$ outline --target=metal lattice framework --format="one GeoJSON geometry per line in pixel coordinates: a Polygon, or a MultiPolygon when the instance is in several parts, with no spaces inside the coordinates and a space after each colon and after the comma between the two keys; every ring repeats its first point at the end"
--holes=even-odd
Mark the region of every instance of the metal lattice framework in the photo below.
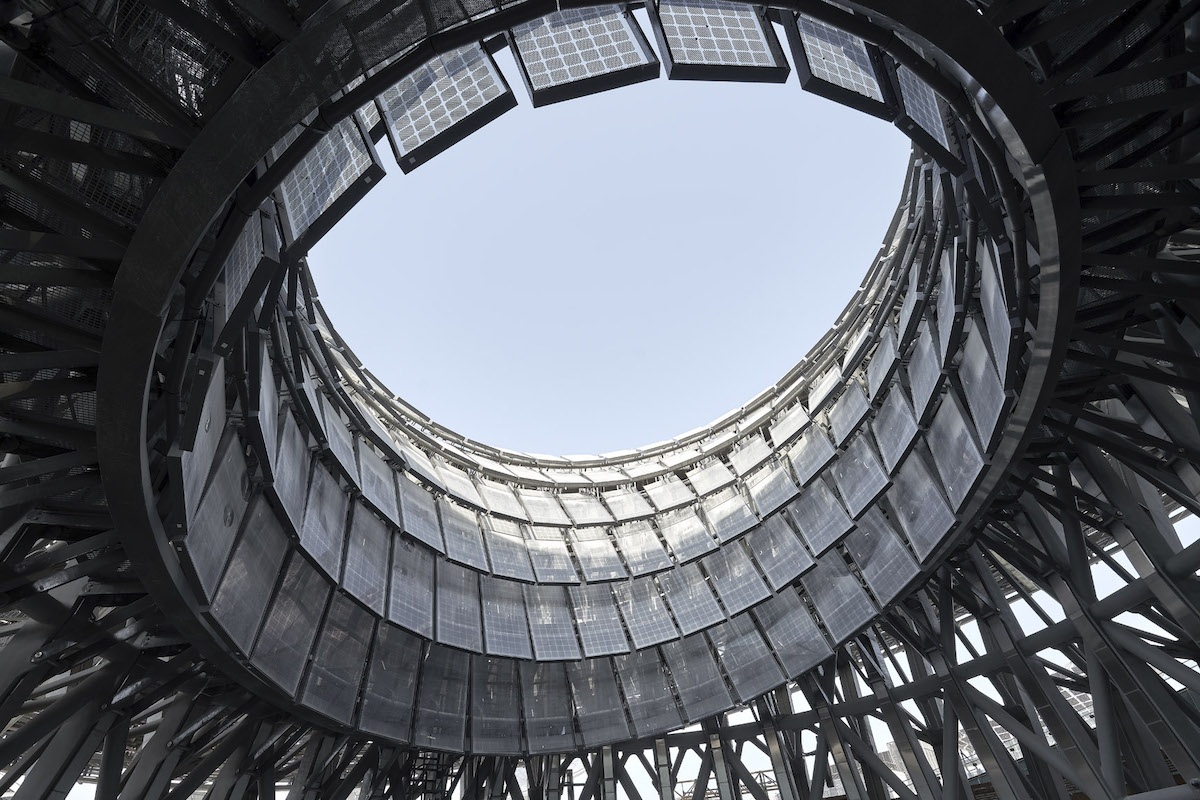
{"type": "Polygon", "coordinates": [[[0,599],[0,795],[55,798],[86,782],[100,798],[553,798],[964,798],[1189,797],[1200,794],[1200,543],[1184,543],[1175,525],[1200,509],[1200,257],[1196,0],[924,0],[915,4],[774,0],[765,7],[705,0],[594,8],[576,1],[25,0],[4,6],[0,160],[0,599]],[[304,257],[309,247],[384,174],[373,144],[386,136],[405,173],[511,108],[517,99],[490,54],[511,45],[534,106],[657,76],[660,57],[669,77],[785,82],[782,29],[804,89],[892,121],[914,140],[913,158],[885,245],[837,326],[778,384],[708,428],[639,451],[571,461],[506,452],[466,440],[405,406],[355,359],[323,312],[304,257]],[[658,56],[632,13],[650,19],[658,56]],[[422,568],[434,583],[404,595],[422,568]]]}

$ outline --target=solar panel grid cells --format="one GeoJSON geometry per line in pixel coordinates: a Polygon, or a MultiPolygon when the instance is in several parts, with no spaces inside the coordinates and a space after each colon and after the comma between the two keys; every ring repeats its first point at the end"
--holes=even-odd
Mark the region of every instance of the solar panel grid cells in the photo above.
{"type": "Polygon", "coordinates": [[[725,615],[716,600],[697,564],[687,564],[677,570],[668,571],[659,575],[658,579],[667,603],[673,612],[681,633],[686,635],[705,628],[725,619],[725,615]]]}
{"type": "Polygon", "coordinates": [[[500,532],[485,526],[485,538],[493,570],[496,574],[532,582],[534,575],[525,543],[521,537],[500,532]]]}
{"type": "Polygon", "coordinates": [[[514,106],[515,98],[491,58],[477,42],[446,54],[435,57],[383,93],[379,99],[387,125],[387,134],[398,164],[407,173],[514,106]]]}
{"type": "Polygon", "coordinates": [[[895,118],[896,110],[890,86],[880,78],[882,66],[874,49],[857,36],[805,15],[798,15],[793,26],[786,26],[802,87],[806,90],[848,106],[888,120],[895,118]]]}
{"type": "Polygon", "coordinates": [[[424,546],[395,535],[393,547],[391,589],[388,615],[389,619],[426,638],[433,638],[434,558],[424,546]]]}
{"type": "Polygon", "coordinates": [[[849,570],[841,554],[834,550],[819,558],[815,568],[802,578],[803,587],[811,598],[834,641],[840,642],[879,613],[858,580],[849,570]]]}
{"type": "Polygon", "coordinates": [[[701,562],[708,573],[716,590],[729,614],[734,614],[745,609],[766,598],[770,593],[751,560],[739,542],[727,545],[714,553],[704,558],[701,562]]]}
{"type": "Polygon", "coordinates": [[[713,648],[732,683],[739,702],[747,702],[784,681],[784,676],[749,613],[737,616],[709,630],[707,634],[713,648]]]}
{"type": "Polygon", "coordinates": [[[569,591],[574,608],[584,655],[588,657],[629,652],[629,646],[609,586],[602,584],[586,584],[570,587],[569,591]]]}
{"type": "Polygon", "coordinates": [[[625,583],[618,583],[613,586],[613,590],[635,648],[640,649],[678,637],[677,630],[664,601],[652,577],[645,577],[625,583]]]}
{"type": "Polygon", "coordinates": [[[487,652],[494,655],[521,658],[531,658],[532,654],[524,606],[523,594],[519,584],[483,574],[480,579],[486,647],[487,652]]]}
{"type": "Polygon", "coordinates": [[[896,125],[919,146],[953,174],[960,174],[965,170],[965,166],[956,154],[949,137],[938,97],[930,85],[902,64],[896,68],[896,78],[904,111],[896,120],[896,125]]]}
{"type": "Polygon", "coordinates": [[[436,624],[438,641],[448,645],[482,653],[483,643],[478,575],[471,570],[446,561],[437,561],[436,624]]]}
{"type": "Polygon", "coordinates": [[[269,677],[290,695],[295,694],[332,587],[330,583],[300,554],[294,551],[279,589],[275,595],[262,630],[255,645],[251,660],[255,667],[269,677]]]}
{"type": "Polygon", "coordinates": [[[658,72],[658,63],[633,19],[617,5],[559,11],[513,29],[510,34],[534,107],[655,77],[658,72]]]}
{"type": "Polygon", "coordinates": [[[544,586],[526,586],[524,589],[531,636],[535,654],[538,660],[546,661],[579,659],[580,651],[568,603],[567,594],[564,587],[544,586]]]}
{"type": "Polygon", "coordinates": [[[458,562],[482,571],[489,570],[481,531],[474,512],[441,498],[439,499],[447,557],[458,562]]]}
{"type": "Polygon", "coordinates": [[[764,631],[771,646],[783,666],[788,677],[792,678],[823,660],[833,651],[795,590],[787,589],[754,608],[752,613],[764,631]]]}
{"type": "Polygon", "coordinates": [[[721,0],[692,0],[688,2],[660,2],[652,18],[667,67],[668,78],[674,79],[751,80],[779,82],[785,81],[789,70],[773,32],[753,7],[721,0]]]}
{"type": "Polygon", "coordinates": [[[391,533],[384,522],[359,502],[354,508],[348,539],[344,570],[341,583],[345,589],[379,614],[383,614],[386,589],[386,569],[391,533]]]}

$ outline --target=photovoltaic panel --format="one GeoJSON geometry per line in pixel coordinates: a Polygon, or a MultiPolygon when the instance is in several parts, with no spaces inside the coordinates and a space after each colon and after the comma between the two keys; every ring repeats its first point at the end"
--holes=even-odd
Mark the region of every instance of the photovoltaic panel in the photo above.
{"type": "Polygon", "coordinates": [[[579,579],[574,567],[566,542],[561,538],[554,539],[544,538],[532,538],[525,542],[537,580],[546,583],[578,583],[579,579]]]}
{"type": "Polygon", "coordinates": [[[558,497],[568,515],[577,526],[612,524],[614,519],[596,495],[585,492],[563,492],[558,497]]]}
{"type": "Polygon", "coordinates": [[[916,577],[919,568],[888,520],[876,509],[871,509],[859,522],[856,530],[846,537],[845,544],[869,588],[881,604],[890,603],[910,580],[916,577]]]}
{"type": "Polygon", "coordinates": [[[468,475],[464,471],[445,462],[439,462],[435,467],[447,489],[448,493],[468,506],[476,508],[485,508],[485,502],[468,475]]]}
{"type": "Polygon", "coordinates": [[[356,704],[370,640],[374,631],[374,619],[366,610],[344,595],[335,593],[319,635],[301,698],[302,703],[342,723],[349,724],[356,704]]]}
{"type": "Polygon", "coordinates": [[[944,149],[949,150],[949,145],[943,119],[936,95],[930,86],[901,64],[897,70],[897,78],[905,112],[909,118],[944,149]]]}
{"type": "Polygon", "coordinates": [[[797,500],[788,506],[787,513],[813,553],[820,554],[829,548],[852,527],[853,522],[823,480],[816,480],[806,489],[797,500]]]}
{"type": "Polygon", "coordinates": [[[290,695],[295,695],[326,605],[332,586],[299,552],[293,552],[281,585],[274,598],[251,657],[252,664],[290,695]]]}
{"type": "Polygon", "coordinates": [[[771,439],[777,447],[784,444],[811,422],[810,418],[801,403],[796,403],[788,409],[780,413],[770,427],[769,431],[771,439]]]}
{"type": "Polygon", "coordinates": [[[739,443],[735,449],[730,452],[729,459],[734,469],[739,476],[744,476],[762,464],[772,453],[771,448],[760,434],[754,434],[739,443]]]}
{"type": "Polygon", "coordinates": [[[573,542],[575,551],[586,581],[603,581],[624,578],[627,574],[615,549],[611,540],[606,537],[573,542]]]}
{"type": "Polygon", "coordinates": [[[819,425],[811,425],[803,435],[787,452],[788,457],[802,486],[807,485],[833,458],[836,452],[823,428],[819,425]]]}
{"type": "Polygon", "coordinates": [[[984,332],[979,324],[975,324],[966,338],[963,357],[958,374],[964,390],[965,397],[981,441],[986,449],[990,448],[997,432],[998,423],[1006,400],[1002,385],[987,349],[984,332]]]}
{"type": "Polygon", "coordinates": [[[384,523],[362,503],[356,502],[353,510],[346,554],[345,566],[341,582],[345,589],[379,614],[383,614],[386,589],[386,569],[391,533],[384,523]]]}
{"type": "Polygon", "coordinates": [[[525,610],[523,593],[520,584],[488,575],[480,576],[486,651],[493,655],[520,658],[532,658],[532,653],[525,610]]]}
{"type": "Polygon", "coordinates": [[[955,521],[954,515],[944,497],[939,483],[919,453],[915,452],[904,461],[894,478],[893,486],[886,495],[897,513],[898,521],[919,559],[924,561],[941,541],[955,521]]]}
{"type": "Polygon", "coordinates": [[[672,79],[698,79],[782,82],[786,79],[789,69],[772,29],[753,7],[723,0],[689,0],[685,2],[659,2],[651,18],[668,77],[672,79]]]}
{"type": "Polygon", "coordinates": [[[801,579],[804,588],[816,607],[830,634],[835,641],[841,641],[877,615],[877,610],[855,576],[851,574],[839,552],[832,551],[818,559],[816,567],[801,579]]]}
{"type": "Polygon", "coordinates": [[[523,662],[520,666],[522,695],[524,703],[525,726],[528,748],[531,753],[551,751],[561,751],[564,747],[569,748],[574,745],[571,695],[564,664],[523,662]]]}
{"type": "Polygon", "coordinates": [[[797,15],[793,28],[788,27],[787,32],[802,87],[806,90],[843,104],[889,120],[895,116],[896,110],[884,92],[871,48],[863,39],[805,15],[797,15]]]}
{"type": "Polygon", "coordinates": [[[393,536],[391,592],[388,618],[415,633],[427,638],[433,638],[434,559],[431,552],[419,544],[399,536],[393,536]]]}
{"type": "Polygon", "coordinates": [[[866,396],[858,382],[854,380],[849,380],[845,390],[835,403],[829,413],[829,419],[835,442],[840,446],[847,439],[864,417],[869,409],[869,403],[866,396]]]}
{"type": "Polygon", "coordinates": [[[322,465],[318,464],[313,470],[300,537],[301,545],[330,576],[338,577],[346,529],[349,500],[348,495],[342,490],[336,478],[322,465]]]}
{"type": "Polygon", "coordinates": [[[731,697],[703,634],[698,634],[664,644],[660,648],[670,670],[684,708],[686,720],[690,722],[699,721],[734,705],[731,697]]]}
{"type": "Polygon", "coordinates": [[[690,470],[687,474],[688,480],[698,495],[704,496],[727,486],[733,482],[735,477],[726,465],[718,459],[713,459],[690,470]]]}
{"type": "Polygon", "coordinates": [[[727,611],[731,615],[743,610],[766,598],[770,593],[740,542],[728,544],[703,559],[702,563],[727,611]]]}
{"type": "Polygon", "coordinates": [[[639,490],[626,488],[620,488],[602,493],[602,499],[617,520],[632,520],[649,516],[654,513],[654,509],[647,501],[639,490]]]}
{"type": "Polygon", "coordinates": [[[447,557],[462,564],[484,571],[489,569],[481,531],[475,512],[440,497],[438,503],[441,514],[442,526],[447,557]]]}
{"type": "Polygon", "coordinates": [[[1003,372],[1008,361],[1009,341],[1014,332],[1012,322],[1009,316],[1003,283],[997,270],[990,248],[985,241],[979,240],[976,249],[977,266],[980,278],[980,303],[986,324],[988,336],[999,372],[1003,372]]]}
{"type": "Polygon", "coordinates": [[[648,483],[643,486],[653,505],[661,512],[676,508],[694,502],[695,496],[685,483],[671,473],[657,480],[648,483]]]}
{"type": "Polygon", "coordinates": [[[413,740],[413,745],[458,751],[463,750],[467,712],[467,701],[470,660],[463,657],[463,653],[433,643],[429,648],[421,673],[422,679],[421,691],[418,695],[413,740]]]}
{"type": "Polygon", "coordinates": [[[517,754],[521,752],[521,710],[518,662],[508,659],[478,655],[472,657],[471,682],[471,744],[473,752],[489,754],[517,754]]]}
{"type": "Polygon", "coordinates": [[[233,552],[210,609],[211,613],[242,653],[248,653],[273,591],[288,545],[287,538],[274,512],[263,496],[259,495],[252,504],[245,528],[233,552]]]}
{"type": "Polygon", "coordinates": [[[737,701],[744,703],[783,683],[785,679],[770,649],[759,632],[749,613],[740,614],[706,632],[721,665],[732,682],[737,701]]]}
{"type": "Polygon", "coordinates": [[[872,423],[872,429],[879,447],[885,468],[889,474],[893,472],[900,461],[908,451],[918,432],[918,426],[904,389],[897,384],[892,384],[872,423]]]}
{"type": "Polygon", "coordinates": [[[764,517],[776,510],[796,495],[799,490],[783,463],[777,459],[772,459],[758,471],[745,479],[745,483],[760,517],[764,517]]]}
{"type": "Polygon", "coordinates": [[[693,508],[685,508],[674,512],[665,513],[658,518],[658,525],[676,560],[681,563],[691,560],[716,548],[716,543],[693,508]]]}
{"type": "Polygon", "coordinates": [[[813,559],[782,516],[777,514],[766,519],[746,537],[746,542],[763,572],[771,588],[776,591],[792,582],[797,576],[812,566],[813,559]]]}
{"type": "Polygon", "coordinates": [[[301,528],[304,504],[312,459],[305,435],[300,431],[293,415],[284,413],[274,474],[275,478],[268,490],[275,494],[293,526],[297,529],[301,528]]]}
{"type": "Polygon", "coordinates": [[[673,693],[668,682],[661,659],[656,648],[635,651],[631,654],[612,657],[623,690],[636,735],[640,736],[657,734],[661,731],[674,729],[683,721],[673,693]]]}
{"type": "Polygon", "coordinates": [[[875,500],[888,484],[887,478],[866,432],[862,431],[853,437],[842,456],[834,462],[831,471],[850,516],[856,518],[875,500]]]}
{"type": "Polygon", "coordinates": [[[678,633],[665,603],[652,577],[645,577],[613,584],[613,592],[635,648],[643,648],[678,637],[678,633]]]}
{"type": "Polygon", "coordinates": [[[672,563],[652,527],[647,522],[635,522],[616,529],[617,542],[631,573],[635,576],[671,567],[672,563]]]}
{"type": "Polygon", "coordinates": [[[433,495],[402,472],[398,477],[402,510],[402,531],[441,553],[445,551],[433,495]]]}
{"type": "Polygon", "coordinates": [[[495,574],[532,582],[534,575],[525,542],[518,528],[513,524],[513,533],[507,533],[497,529],[499,521],[487,519],[483,527],[485,539],[493,570],[495,574]]]}
{"type": "Polygon", "coordinates": [[[759,623],[789,678],[793,678],[824,660],[832,653],[830,646],[795,590],[787,589],[758,606],[751,612],[759,623]]]}
{"type": "Polygon", "coordinates": [[[484,650],[480,615],[480,598],[477,573],[471,570],[449,562],[437,560],[437,573],[436,617],[437,639],[444,644],[478,652],[484,650]]]}
{"type": "Polygon", "coordinates": [[[983,456],[975,439],[972,426],[958,403],[955,394],[946,394],[936,413],[926,435],[926,439],[953,510],[960,509],[967,499],[982,472],[984,464],[983,456]]]}
{"type": "Polygon", "coordinates": [[[351,481],[358,485],[360,479],[358,474],[357,461],[354,452],[351,434],[344,419],[334,403],[328,399],[325,394],[319,394],[319,404],[323,407],[324,429],[329,449],[337,462],[351,481]]]}
{"type": "Polygon", "coordinates": [[[398,526],[400,522],[393,470],[364,440],[358,440],[360,485],[365,499],[370,503],[387,519],[398,526]]]}
{"type": "Polygon", "coordinates": [[[247,484],[246,465],[239,440],[231,433],[217,452],[217,464],[209,490],[209,501],[200,504],[189,526],[186,542],[188,554],[206,598],[211,599],[216,589],[217,583],[228,560],[247,507],[246,491],[247,484]]]}
{"type": "Polygon", "coordinates": [[[686,635],[702,629],[725,619],[725,615],[717,602],[707,581],[696,563],[691,563],[658,575],[659,585],[674,616],[681,633],[686,635]]]}
{"type": "Polygon", "coordinates": [[[527,520],[528,516],[517,499],[512,489],[508,486],[480,478],[479,483],[479,489],[486,504],[493,512],[511,517],[520,520],[527,520]]]}
{"type": "Polygon", "coordinates": [[[585,584],[569,588],[584,654],[589,657],[629,652],[629,645],[609,586],[605,584],[585,584]]]}
{"type": "Polygon", "coordinates": [[[575,703],[575,715],[578,721],[583,746],[594,747],[630,738],[630,732],[619,694],[611,660],[607,658],[593,658],[575,662],[565,664],[575,703]]]}
{"type": "Polygon", "coordinates": [[[898,355],[896,339],[894,328],[890,325],[884,325],[878,337],[878,344],[868,363],[867,373],[869,394],[874,399],[894,374],[894,369],[898,362],[898,355]]]}
{"type": "Polygon", "coordinates": [[[735,486],[706,498],[702,504],[704,514],[720,542],[724,543],[742,534],[758,522],[758,519],[735,486]]]}
{"type": "Polygon", "coordinates": [[[579,659],[580,653],[565,588],[557,586],[526,586],[524,588],[531,637],[536,658],[545,661],[579,659]]]}
{"type": "Polygon", "coordinates": [[[920,333],[907,366],[914,410],[918,418],[923,417],[926,409],[941,381],[942,374],[930,327],[927,322],[922,322],[920,333]]]}
{"type": "Polygon", "coordinates": [[[563,509],[555,494],[533,489],[517,488],[517,494],[526,510],[532,523],[547,525],[570,526],[572,522],[563,509]]]}
{"type": "Polygon", "coordinates": [[[377,100],[386,122],[387,133],[397,162],[406,174],[516,105],[515,98],[491,57],[479,43],[472,43],[446,54],[438,55],[383,93],[377,100]]]}
{"type": "Polygon", "coordinates": [[[366,678],[357,726],[364,731],[402,742],[410,741],[413,712],[413,703],[423,652],[422,642],[411,634],[394,626],[380,622],[368,662],[366,678]]]}

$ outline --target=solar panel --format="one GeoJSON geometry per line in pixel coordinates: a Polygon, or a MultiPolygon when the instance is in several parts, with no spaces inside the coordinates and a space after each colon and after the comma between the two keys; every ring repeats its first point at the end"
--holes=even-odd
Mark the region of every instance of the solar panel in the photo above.
{"type": "Polygon", "coordinates": [[[464,744],[465,727],[468,716],[466,707],[470,661],[460,652],[433,643],[429,648],[421,673],[421,691],[418,695],[413,740],[414,745],[462,752],[464,744]]]}
{"type": "Polygon", "coordinates": [[[329,575],[336,578],[339,573],[349,505],[349,497],[341,488],[336,478],[321,464],[313,470],[300,537],[301,545],[329,575]]]}
{"type": "Polygon", "coordinates": [[[306,492],[312,458],[305,435],[300,431],[292,414],[285,414],[280,437],[273,482],[268,488],[279,500],[279,504],[288,516],[289,520],[297,530],[301,527],[306,492]]]}
{"type": "Polygon", "coordinates": [[[703,633],[661,645],[662,653],[670,670],[684,708],[686,721],[697,722],[732,706],[733,702],[703,633]]]}
{"type": "Polygon", "coordinates": [[[603,581],[624,578],[627,574],[611,541],[606,537],[574,542],[574,549],[585,579],[589,581],[603,581]]]}
{"type": "Polygon", "coordinates": [[[707,634],[718,659],[732,683],[737,701],[744,703],[783,683],[785,678],[772,653],[749,614],[741,614],[709,630],[707,634]]]}
{"type": "Polygon", "coordinates": [[[678,637],[678,633],[665,603],[651,576],[613,584],[613,592],[635,648],[643,648],[678,637]]]}
{"type": "Polygon", "coordinates": [[[357,726],[364,731],[382,736],[395,741],[406,742],[410,740],[413,712],[413,702],[423,654],[422,642],[411,634],[387,623],[380,623],[367,665],[367,673],[357,726]]]}
{"type": "Polygon", "coordinates": [[[960,509],[966,501],[982,472],[984,464],[983,456],[975,439],[971,425],[960,406],[954,393],[946,395],[935,415],[926,435],[926,441],[934,458],[934,462],[953,509],[960,509]]]}
{"type": "Polygon", "coordinates": [[[958,374],[965,394],[965,399],[969,408],[981,441],[986,449],[990,449],[995,437],[999,420],[1005,401],[1002,385],[988,351],[984,333],[979,324],[975,324],[966,338],[963,355],[958,374]]]}
{"type": "Polygon", "coordinates": [[[869,409],[869,403],[866,396],[858,382],[854,380],[849,380],[843,393],[834,404],[829,413],[830,425],[836,444],[842,445],[864,417],[869,409]]]}
{"type": "Polygon", "coordinates": [[[631,717],[635,734],[639,736],[653,735],[678,727],[683,721],[673,693],[667,679],[666,673],[657,649],[636,650],[629,655],[613,656],[613,662],[624,693],[627,708],[631,717]]]}
{"type": "Polygon", "coordinates": [[[514,492],[510,487],[481,478],[479,482],[479,489],[486,504],[493,512],[522,520],[527,520],[528,516],[518,501],[514,492]]]}
{"type": "Polygon", "coordinates": [[[903,463],[893,480],[893,488],[886,494],[891,506],[896,512],[896,518],[918,557],[923,562],[941,541],[955,521],[954,515],[944,497],[938,480],[932,473],[920,453],[913,452],[903,463]]]}
{"type": "Polygon", "coordinates": [[[245,528],[235,548],[209,611],[242,653],[248,653],[274,588],[284,557],[288,550],[287,538],[274,512],[263,496],[259,495],[253,502],[245,528]]]}
{"type": "Polygon", "coordinates": [[[466,136],[482,127],[516,105],[516,99],[490,56],[479,43],[472,43],[451,52],[436,56],[384,92],[377,100],[385,118],[387,133],[397,162],[406,174],[466,136]]]}
{"type": "Polygon", "coordinates": [[[485,572],[489,569],[483,542],[482,533],[475,513],[444,498],[439,498],[438,504],[440,510],[447,558],[485,572]]]}
{"type": "Polygon", "coordinates": [[[918,418],[922,417],[934,393],[941,381],[942,375],[929,324],[923,320],[918,338],[914,346],[907,368],[914,409],[918,418]]]}
{"type": "Polygon", "coordinates": [[[344,419],[334,403],[329,400],[324,394],[319,394],[319,403],[323,406],[324,427],[329,451],[351,481],[358,485],[360,479],[358,474],[357,461],[354,452],[351,434],[344,419]]]}
{"type": "Polygon", "coordinates": [[[873,57],[874,51],[863,39],[808,16],[798,14],[793,28],[789,27],[787,31],[801,85],[806,90],[843,104],[889,120],[895,116],[896,111],[884,94],[879,77],[880,72],[873,57]]]}
{"type": "Polygon", "coordinates": [[[434,557],[431,552],[420,545],[402,537],[393,536],[392,571],[388,618],[423,637],[433,638],[434,557]]]}
{"type": "Polygon", "coordinates": [[[739,541],[726,545],[714,553],[704,558],[701,562],[709,576],[728,613],[735,614],[764,599],[771,594],[739,541]]]}
{"type": "Polygon", "coordinates": [[[402,531],[440,552],[445,552],[433,495],[402,472],[398,477],[402,512],[402,531]]]}
{"type": "Polygon", "coordinates": [[[676,560],[681,563],[695,558],[716,548],[716,543],[700,518],[692,508],[685,508],[675,512],[668,512],[659,517],[658,525],[676,560]]]}
{"type": "Polygon", "coordinates": [[[772,450],[760,434],[755,434],[748,437],[738,444],[736,448],[729,453],[729,460],[739,476],[744,476],[763,463],[772,454],[772,450]]]}
{"type": "Polygon", "coordinates": [[[397,526],[400,524],[393,470],[364,440],[358,440],[360,485],[364,497],[370,503],[387,519],[397,526]]]}
{"type": "MultiPolygon", "coordinates": [[[[538,581],[548,583],[578,583],[579,579],[574,567],[566,542],[562,539],[533,538],[526,540],[525,544],[538,581]]],[[[561,532],[551,531],[560,536],[561,532]]]]}
{"type": "Polygon", "coordinates": [[[823,480],[817,480],[808,487],[795,502],[789,505],[787,512],[792,522],[799,531],[813,553],[820,554],[829,548],[852,527],[853,523],[833,493],[829,489],[823,480]]]}
{"type": "Polygon", "coordinates": [[[507,533],[499,529],[503,526],[500,520],[485,518],[484,535],[493,570],[496,574],[532,582],[534,575],[525,542],[516,525],[512,526],[512,533],[507,533]]]}
{"type": "Polygon", "coordinates": [[[632,520],[649,516],[654,513],[654,509],[640,492],[633,488],[620,488],[602,493],[602,499],[617,520],[632,520]]]}
{"type": "Polygon", "coordinates": [[[450,495],[469,506],[477,508],[485,508],[485,502],[466,472],[445,462],[439,462],[435,467],[450,495]]]}
{"type": "Polygon", "coordinates": [[[665,511],[691,503],[695,501],[695,496],[685,483],[671,473],[646,484],[644,488],[652,503],[658,511],[665,511]]]}
{"type": "Polygon", "coordinates": [[[594,658],[565,664],[575,703],[575,712],[583,745],[587,747],[594,747],[630,738],[630,732],[618,690],[611,660],[607,658],[594,658]]]}
{"type": "Polygon", "coordinates": [[[787,450],[787,455],[802,486],[807,485],[819,471],[825,467],[833,458],[836,452],[823,428],[819,425],[811,425],[799,440],[787,450]]]}
{"type": "Polygon", "coordinates": [[[525,508],[532,523],[536,524],[570,526],[572,522],[553,493],[532,489],[518,488],[517,494],[525,508]]]}
{"type": "Polygon", "coordinates": [[[698,495],[703,496],[727,486],[733,482],[735,478],[733,474],[724,463],[717,459],[713,459],[701,465],[696,467],[687,473],[687,478],[698,495]]]}
{"type": "Polygon", "coordinates": [[[696,79],[783,82],[788,75],[788,67],[772,28],[753,7],[723,0],[687,0],[687,2],[659,2],[651,18],[668,77],[672,79],[696,79]]]}
{"type": "Polygon", "coordinates": [[[769,428],[770,437],[776,446],[783,445],[810,423],[810,418],[801,403],[795,403],[788,409],[779,414],[769,428]]]}
{"type": "Polygon", "coordinates": [[[813,560],[782,515],[775,515],[766,519],[746,537],[746,542],[772,589],[776,591],[792,582],[798,575],[812,566],[813,560]]]}
{"type": "Polygon", "coordinates": [[[614,519],[596,495],[585,492],[564,492],[558,497],[571,520],[578,526],[612,524],[614,519]]]}
{"type": "Polygon", "coordinates": [[[303,704],[342,723],[350,724],[355,707],[366,659],[368,646],[374,630],[374,619],[367,611],[344,595],[335,592],[319,636],[301,698],[303,704]]]}
{"type": "Polygon", "coordinates": [[[349,532],[344,571],[340,583],[350,593],[379,614],[383,614],[386,589],[386,569],[391,533],[384,523],[361,502],[355,502],[349,532]]]}
{"type": "Polygon", "coordinates": [[[658,581],[666,601],[673,613],[681,634],[687,635],[725,619],[725,615],[719,605],[697,563],[693,563],[659,574],[658,581]]]}
{"type": "Polygon", "coordinates": [[[261,632],[255,645],[251,659],[254,666],[290,695],[295,694],[331,590],[333,586],[299,553],[293,552],[279,589],[275,594],[261,632]]]}
{"type": "Polygon", "coordinates": [[[609,587],[605,584],[585,584],[580,586],[573,586],[569,589],[584,655],[588,657],[629,652],[629,645],[609,587]]]}
{"type": "Polygon", "coordinates": [[[559,752],[574,745],[571,695],[564,664],[522,662],[520,667],[527,745],[531,753],[552,751],[559,752]]]}
{"type": "Polygon", "coordinates": [[[273,473],[274,459],[278,443],[279,411],[279,394],[272,371],[270,358],[266,354],[267,346],[264,340],[260,347],[260,366],[258,411],[256,420],[260,430],[268,464],[273,473]]]}
{"type": "Polygon", "coordinates": [[[777,459],[773,459],[758,471],[745,479],[745,483],[760,517],[766,517],[796,495],[799,489],[788,473],[787,469],[783,463],[777,459]]]}
{"type": "Polygon", "coordinates": [[[532,653],[522,591],[519,583],[483,574],[480,578],[485,644],[486,652],[492,655],[520,658],[532,658],[532,653]]]}
{"type": "Polygon", "coordinates": [[[889,522],[878,509],[872,509],[860,520],[856,530],[846,537],[845,544],[869,588],[881,604],[889,603],[918,572],[918,566],[889,522]]]}
{"type": "Polygon", "coordinates": [[[650,524],[645,522],[636,522],[617,528],[615,532],[617,543],[631,574],[640,575],[671,567],[672,563],[650,524]]]}
{"type": "Polygon", "coordinates": [[[517,754],[521,752],[521,711],[518,661],[477,655],[472,657],[471,682],[471,748],[473,753],[496,754],[517,754]]]}
{"type": "Polygon", "coordinates": [[[830,646],[795,590],[787,589],[759,606],[751,612],[762,628],[788,678],[794,678],[824,660],[832,654],[830,646]]]}
{"type": "Polygon", "coordinates": [[[658,77],[658,62],[632,16],[619,5],[611,5],[558,11],[512,29],[509,35],[534,107],[658,77]]]}
{"type": "Polygon", "coordinates": [[[986,323],[988,336],[996,362],[999,366],[998,372],[1004,372],[1008,360],[1009,340],[1013,332],[1013,326],[1009,316],[1003,283],[999,275],[989,246],[982,240],[977,243],[976,252],[977,265],[980,278],[980,303],[986,323]]]}
{"type": "Polygon", "coordinates": [[[877,610],[855,576],[851,574],[839,552],[831,551],[818,559],[816,567],[802,578],[802,585],[811,598],[834,641],[842,641],[877,615],[877,610]]]}
{"type": "Polygon", "coordinates": [[[897,78],[906,116],[945,150],[950,149],[941,110],[935,93],[929,85],[904,66],[900,65],[897,70],[897,78]]]}
{"type": "Polygon", "coordinates": [[[229,435],[218,452],[217,464],[208,494],[208,502],[201,503],[189,527],[186,542],[188,555],[206,598],[211,599],[228,558],[247,507],[246,491],[247,483],[245,459],[242,454],[240,443],[235,435],[229,435]]]}
{"type": "Polygon", "coordinates": [[[888,391],[872,423],[872,427],[886,470],[890,474],[907,453],[918,432],[917,423],[903,387],[894,383],[888,391]]]}
{"type": "Polygon", "coordinates": [[[867,365],[867,373],[869,394],[874,399],[894,374],[894,368],[899,363],[896,339],[894,328],[890,325],[885,325],[880,332],[878,339],[878,344],[867,365]]]}
{"type": "Polygon", "coordinates": [[[526,607],[535,656],[539,660],[546,661],[579,659],[580,653],[565,587],[555,586],[526,586],[522,587],[525,593],[526,607]]]}
{"type": "Polygon", "coordinates": [[[447,561],[437,560],[436,620],[437,638],[442,643],[478,652],[483,650],[478,573],[447,561]]]}
{"type": "Polygon", "coordinates": [[[850,516],[856,519],[873,502],[888,485],[888,480],[870,442],[868,434],[864,431],[854,435],[842,456],[834,462],[831,471],[850,516]]]}
{"type": "Polygon", "coordinates": [[[720,542],[724,543],[743,533],[759,521],[736,487],[731,487],[705,499],[702,504],[704,514],[720,542]]]}

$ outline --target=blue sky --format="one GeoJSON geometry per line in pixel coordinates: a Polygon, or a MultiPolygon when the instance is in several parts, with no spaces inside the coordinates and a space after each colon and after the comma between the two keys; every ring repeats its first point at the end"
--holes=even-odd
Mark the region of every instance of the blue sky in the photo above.
{"type": "Polygon", "coordinates": [[[910,143],[891,125],[801,91],[794,73],[784,85],[652,81],[534,110],[506,51],[496,58],[517,93],[520,106],[408,175],[399,172],[384,141],[379,148],[389,174],[312,252],[310,260],[322,302],[350,347],[391,390],[436,420],[471,438],[514,450],[561,454],[601,453],[649,444],[705,424],[771,385],[799,359],[839,315],[876,254],[900,193],[910,143]]]}

